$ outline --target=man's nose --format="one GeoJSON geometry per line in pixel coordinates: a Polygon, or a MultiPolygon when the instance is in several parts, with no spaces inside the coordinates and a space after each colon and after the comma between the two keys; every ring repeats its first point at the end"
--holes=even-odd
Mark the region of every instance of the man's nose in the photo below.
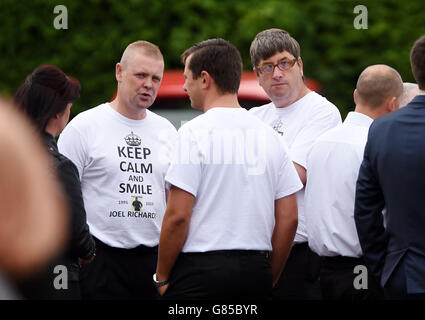
{"type": "Polygon", "coordinates": [[[275,66],[273,70],[273,72],[272,77],[274,78],[278,78],[282,77],[284,72],[281,70],[276,66],[275,66]]]}
{"type": "Polygon", "coordinates": [[[146,77],[144,82],[143,84],[145,88],[152,88],[153,84],[153,82],[151,78],[150,77],[146,77]]]}

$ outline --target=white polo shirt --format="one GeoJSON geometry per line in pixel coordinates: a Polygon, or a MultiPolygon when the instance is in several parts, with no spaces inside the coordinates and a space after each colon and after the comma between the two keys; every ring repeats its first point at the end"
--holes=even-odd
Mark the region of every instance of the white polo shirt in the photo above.
{"type": "MultiPolygon", "coordinates": [[[[311,92],[306,95],[289,106],[282,108],[278,108],[272,103],[250,109],[250,112],[271,126],[275,131],[279,133],[288,146],[292,160],[309,171],[306,163],[307,155],[315,139],[323,133],[341,123],[341,116],[339,111],[336,106],[320,95],[315,92],[311,92]]],[[[298,215],[298,226],[294,242],[297,243],[307,242],[308,238],[305,224],[304,213],[304,188],[297,193],[298,215]]]]}
{"type": "Polygon", "coordinates": [[[347,116],[343,124],[325,133],[316,140],[307,159],[307,184],[305,190],[305,213],[309,238],[309,245],[312,250],[321,256],[333,256],[340,255],[350,257],[360,257],[362,253],[356,229],[354,218],[354,207],[356,183],[367,139],[368,131],[373,119],[361,113],[351,111],[347,116]]]}
{"type": "Polygon", "coordinates": [[[205,113],[186,123],[178,130],[178,140],[172,162],[165,178],[167,182],[196,196],[187,237],[182,252],[201,252],[219,250],[272,250],[271,239],[275,223],[274,206],[275,200],[293,194],[303,187],[290,158],[287,148],[283,140],[267,125],[242,108],[212,108],[205,113]]]}

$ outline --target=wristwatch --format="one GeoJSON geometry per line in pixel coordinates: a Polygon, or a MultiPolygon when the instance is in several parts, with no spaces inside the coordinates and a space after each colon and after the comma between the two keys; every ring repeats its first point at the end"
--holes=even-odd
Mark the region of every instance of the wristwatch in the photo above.
{"type": "Polygon", "coordinates": [[[156,277],[156,273],[154,274],[153,275],[153,281],[156,288],[157,286],[157,288],[165,285],[169,283],[169,279],[162,281],[158,281],[156,277]]]}

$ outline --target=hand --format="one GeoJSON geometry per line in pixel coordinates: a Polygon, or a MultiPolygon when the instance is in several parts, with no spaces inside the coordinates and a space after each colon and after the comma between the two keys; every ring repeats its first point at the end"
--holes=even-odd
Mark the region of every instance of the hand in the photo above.
{"type": "Polygon", "coordinates": [[[96,255],[95,252],[91,257],[86,259],[82,258],[79,258],[79,263],[82,264],[86,264],[91,263],[94,259],[96,255]]]}
{"type": "Polygon", "coordinates": [[[161,295],[159,296],[163,296],[167,290],[169,286],[169,283],[167,284],[157,288],[158,292],[161,295]]]}

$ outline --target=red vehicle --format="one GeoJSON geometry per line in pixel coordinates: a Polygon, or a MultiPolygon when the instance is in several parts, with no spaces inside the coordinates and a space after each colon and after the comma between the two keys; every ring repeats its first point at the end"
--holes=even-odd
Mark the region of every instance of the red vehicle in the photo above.
{"type": "MultiPolygon", "coordinates": [[[[185,79],[183,75],[183,70],[169,70],[164,72],[163,80],[154,103],[149,109],[171,121],[177,129],[185,122],[190,120],[202,113],[201,111],[192,109],[190,105],[190,101],[188,95],[183,89],[185,79]]],[[[244,71],[242,75],[241,83],[239,88],[238,97],[240,105],[247,109],[270,102],[270,100],[258,82],[257,78],[254,71],[244,71]]],[[[306,79],[307,86],[312,90],[319,92],[320,86],[317,81],[310,79],[306,79]]],[[[115,98],[116,92],[112,98],[111,101],[115,98]]]]}
{"type": "MultiPolygon", "coordinates": [[[[184,81],[185,81],[182,70],[169,70],[164,73],[163,80],[155,102],[150,108],[151,109],[157,111],[165,109],[173,110],[180,109],[186,110],[190,109],[190,102],[187,94],[183,89],[184,81]]],[[[258,81],[254,71],[244,71],[242,77],[238,95],[239,101],[242,107],[248,109],[252,107],[264,104],[270,101],[270,100],[262,88],[258,83],[258,81]]],[[[320,88],[318,81],[307,79],[307,86],[312,90],[318,92],[320,88]]]]}

